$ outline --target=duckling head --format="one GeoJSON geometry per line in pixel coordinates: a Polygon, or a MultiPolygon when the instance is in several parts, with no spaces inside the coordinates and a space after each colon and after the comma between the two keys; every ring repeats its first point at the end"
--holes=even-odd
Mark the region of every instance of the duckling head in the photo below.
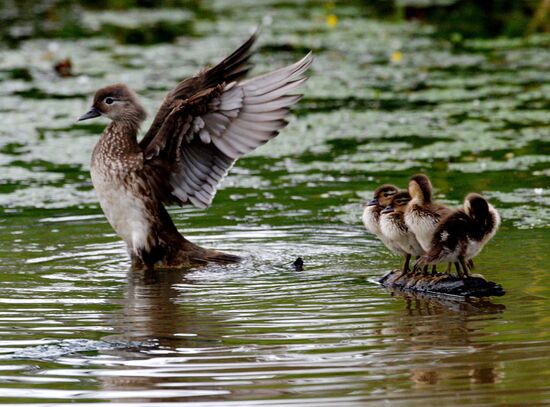
{"type": "Polygon", "coordinates": [[[137,95],[129,88],[123,84],[115,84],[100,89],[95,93],[94,100],[91,109],[85,114],[78,119],[78,121],[86,120],[104,115],[114,121],[120,121],[138,125],[146,119],[146,111],[139,101],[137,95]]]}
{"type": "Polygon", "coordinates": [[[368,201],[367,206],[378,205],[382,207],[386,207],[389,203],[392,197],[400,191],[395,185],[388,184],[384,184],[376,189],[374,193],[374,197],[372,200],[368,201]]]}
{"type": "Polygon", "coordinates": [[[476,193],[471,193],[466,196],[464,203],[464,210],[468,216],[478,223],[484,223],[489,216],[489,205],[486,199],[480,195],[476,193]]]}
{"type": "Polygon", "coordinates": [[[431,202],[432,196],[432,185],[429,179],[426,175],[422,174],[417,174],[409,178],[408,191],[412,199],[414,199],[422,203],[427,203],[431,202]]]}
{"type": "Polygon", "coordinates": [[[411,197],[409,193],[405,191],[393,195],[388,206],[380,213],[389,213],[393,212],[400,213],[404,213],[408,204],[411,200],[411,197]]]}

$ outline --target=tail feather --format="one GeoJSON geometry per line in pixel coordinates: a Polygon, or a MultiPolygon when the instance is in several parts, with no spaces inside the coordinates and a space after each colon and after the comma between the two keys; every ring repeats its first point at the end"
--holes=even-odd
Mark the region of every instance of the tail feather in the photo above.
{"type": "Polygon", "coordinates": [[[205,250],[205,252],[200,254],[197,258],[192,257],[192,259],[202,262],[211,262],[223,264],[232,264],[241,262],[243,260],[241,257],[234,255],[218,251],[212,250],[205,250]]]}
{"type": "Polygon", "coordinates": [[[189,241],[183,237],[180,238],[184,239],[180,243],[178,252],[176,257],[187,258],[190,263],[200,263],[204,264],[212,262],[222,264],[231,264],[241,262],[242,258],[238,256],[214,250],[204,248],[196,244],[189,241]]]}

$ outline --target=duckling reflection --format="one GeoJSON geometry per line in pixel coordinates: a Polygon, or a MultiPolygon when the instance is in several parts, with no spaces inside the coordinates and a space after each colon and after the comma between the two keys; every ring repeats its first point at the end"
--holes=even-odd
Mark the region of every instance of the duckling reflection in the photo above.
{"type": "Polygon", "coordinates": [[[411,256],[419,257],[425,253],[413,233],[409,229],[405,223],[404,218],[404,214],[408,204],[412,200],[408,192],[401,192],[392,196],[389,205],[381,211],[380,220],[380,227],[382,235],[394,246],[398,247],[398,251],[404,254],[405,258],[402,269],[403,274],[408,272],[411,256]]]}
{"type": "MultiPolygon", "coordinates": [[[[411,355],[406,364],[409,368],[405,368],[415,386],[420,388],[453,380],[457,386],[458,381],[469,383],[495,383],[503,379],[503,368],[498,362],[497,350],[490,344],[480,339],[483,333],[478,325],[480,318],[500,318],[506,307],[501,304],[496,304],[486,299],[467,299],[459,300],[399,291],[389,290],[396,300],[404,303],[403,311],[395,314],[395,322],[382,330],[383,338],[393,337],[395,343],[399,343],[399,349],[411,355]],[[448,349],[468,349],[464,352],[453,351],[444,352],[448,349]],[[418,356],[414,356],[416,350],[420,352],[418,356]]],[[[392,348],[394,356],[398,349],[392,348]]]]}
{"type": "Polygon", "coordinates": [[[430,249],[420,262],[427,264],[436,264],[442,262],[458,262],[462,265],[463,275],[457,267],[460,277],[468,276],[470,268],[468,262],[481,251],[484,246],[495,234],[500,224],[500,217],[497,211],[480,194],[471,193],[466,196],[463,209],[458,209],[443,219],[436,229],[432,241],[430,249]]]}

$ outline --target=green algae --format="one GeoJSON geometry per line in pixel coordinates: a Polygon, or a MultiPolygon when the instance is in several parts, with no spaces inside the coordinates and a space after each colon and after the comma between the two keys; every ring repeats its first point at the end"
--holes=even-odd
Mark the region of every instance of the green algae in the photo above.
{"type": "Polygon", "coordinates": [[[182,8],[113,10],[116,1],[102,0],[91,10],[81,10],[82,31],[56,35],[55,31],[0,49],[0,247],[2,359],[2,402],[38,401],[28,394],[40,395],[40,402],[75,402],[91,396],[121,402],[152,400],[209,402],[220,399],[242,405],[253,397],[256,403],[342,405],[431,403],[436,397],[441,405],[547,403],[548,328],[546,267],[550,210],[548,180],[550,82],[548,34],[515,39],[461,40],[458,44],[437,36],[435,28],[412,22],[375,20],[368,6],[347,2],[220,0],[182,8]],[[263,23],[252,74],[258,74],[294,61],[311,49],[315,57],[309,80],[287,128],[275,139],[238,162],[223,183],[211,208],[204,211],[188,207],[169,209],[179,229],[195,243],[241,254],[246,262],[232,267],[215,266],[153,276],[127,276],[128,255],[102,214],[89,179],[90,153],[107,120],[75,122],[88,109],[96,88],[122,81],[136,90],[150,114],[143,132],[166,93],[179,81],[222,59],[263,23]],[[469,191],[482,192],[501,213],[503,226],[476,261],[478,271],[506,286],[505,312],[466,312],[463,307],[389,295],[370,281],[399,263],[361,224],[362,204],[382,182],[405,187],[409,176],[417,171],[431,175],[437,200],[458,208],[469,191]],[[61,79],[53,71],[54,64],[65,57],[72,61],[73,76],[61,79]],[[101,345],[111,336],[133,345],[119,350],[101,345]],[[299,255],[305,259],[305,271],[297,273],[290,266],[299,255]],[[211,393],[181,393],[192,388],[213,389],[211,393]],[[42,350],[53,351],[54,360],[42,361],[42,350]],[[64,349],[40,347],[43,339],[64,349]],[[334,26],[328,24],[330,14],[338,17],[334,26]]]}

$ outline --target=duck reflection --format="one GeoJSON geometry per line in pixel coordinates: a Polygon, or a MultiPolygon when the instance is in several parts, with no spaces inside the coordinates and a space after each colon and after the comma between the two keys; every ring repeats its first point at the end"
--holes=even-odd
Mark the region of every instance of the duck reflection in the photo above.
{"type": "Polygon", "coordinates": [[[403,299],[405,303],[404,313],[399,318],[399,323],[392,327],[385,329],[384,333],[398,336],[408,343],[412,352],[428,351],[433,354],[434,349],[439,349],[438,363],[411,363],[410,377],[415,386],[423,387],[451,380],[467,380],[473,384],[496,383],[502,379],[502,369],[499,368],[498,355],[490,344],[477,341],[476,338],[484,334],[476,330],[476,321],[487,318],[499,318],[506,308],[503,304],[496,304],[487,299],[455,299],[429,296],[417,293],[404,293],[400,291],[390,291],[392,295],[403,299]]]}
{"type": "Polygon", "coordinates": [[[194,347],[215,346],[219,341],[221,335],[220,326],[215,317],[209,313],[202,314],[196,307],[190,307],[185,305],[185,286],[191,286],[194,282],[186,277],[189,271],[183,270],[151,271],[144,271],[138,272],[131,270],[128,274],[128,281],[124,295],[122,319],[119,326],[123,341],[153,342],[157,347],[168,350],[183,347],[194,347]]]}
{"type": "Polygon", "coordinates": [[[189,271],[182,270],[150,271],[140,271],[130,270],[122,302],[122,309],[115,317],[113,324],[118,333],[109,337],[109,341],[128,344],[126,348],[102,352],[113,369],[106,375],[100,378],[103,392],[107,394],[113,393],[112,401],[151,402],[205,400],[218,400],[227,392],[222,392],[213,384],[205,387],[200,373],[202,357],[206,356],[209,363],[216,363],[216,350],[220,346],[224,333],[225,320],[206,311],[202,312],[195,304],[187,305],[185,301],[187,288],[194,282],[186,277],[189,271]]]}

